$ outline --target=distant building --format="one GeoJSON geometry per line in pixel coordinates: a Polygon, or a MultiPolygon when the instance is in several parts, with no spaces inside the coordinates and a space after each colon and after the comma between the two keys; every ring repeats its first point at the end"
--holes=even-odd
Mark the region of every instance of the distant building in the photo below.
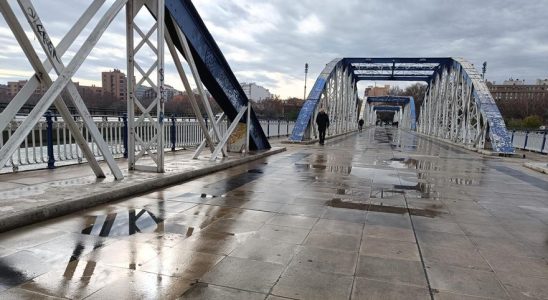
{"type": "Polygon", "coordinates": [[[240,83],[240,84],[246,95],[248,99],[252,100],[256,102],[259,102],[263,100],[272,98],[273,95],[271,94],[269,90],[263,87],[258,85],[255,83],[247,83],[243,82],[245,83],[240,83]]]}
{"type": "Polygon", "coordinates": [[[503,85],[525,85],[525,80],[516,79],[510,78],[509,80],[505,80],[503,83],[503,85]]]}
{"type": "MultiPolygon", "coordinates": [[[[27,80],[18,80],[20,81],[8,82],[7,85],[7,92],[8,96],[12,98],[15,97],[24,86],[27,82],[27,80]]],[[[39,95],[43,94],[46,92],[47,88],[44,86],[40,85],[34,92],[34,94],[39,95]]]]}
{"type": "Polygon", "coordinates": [[[546,79],[537,79],[536,81],[536,85],[548,85],[548,78],[546,79]]]}
{"type": "Polygon", "coordinates": [[[389,94],[390,89],[390,85],[386,85],[384,86],[378,86],[380,87],[374,86],[370,86],[365,89],[364,95],[365,97],[382,96],[388,96],[389,94]]]}
{"type": "Polygon", "coordinates": [[[510,79],[505,81],[501,86],[491,82],[487,82],[487,85],[492,95],[495,100],[505,101],[518,100],[523,100],[546,99],[548,102],[548,79],[538,79],[535,84],[526,84],[524,80],[515,79],[517,80],[510,79]]]}
{"type": "Polygon", "coordinates": [[[102,72],[102,83],[103,93],[107,93],[121,100],[126,100],[127,94],[127,80],[126,75],[119,70],[115,69],[112,71],[106,72],[102,72]]]}

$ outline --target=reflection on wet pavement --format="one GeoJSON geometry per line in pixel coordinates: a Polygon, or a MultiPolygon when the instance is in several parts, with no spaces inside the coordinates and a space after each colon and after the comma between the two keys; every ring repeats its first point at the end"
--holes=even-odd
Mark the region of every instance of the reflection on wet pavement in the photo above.
{"type": "Polygon", "coordinates": [[[509,161],[482,156],[390,128],[373,128],[347,138],[331,141],[324,146],[291,146],[288,152],[173,186],[6,233],[0,234],[0,298],[139,299],[334,299],[477,299],[546,298],[548,294],[548,180],[509,161]]]}

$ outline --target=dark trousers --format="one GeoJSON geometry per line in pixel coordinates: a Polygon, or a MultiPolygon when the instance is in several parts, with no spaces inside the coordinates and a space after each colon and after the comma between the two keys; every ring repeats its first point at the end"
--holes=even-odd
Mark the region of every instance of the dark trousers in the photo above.
{"type": "Polygon", "coordinates": [[[319,133],[319,142],[320,144],[324,144],[325,140],[326,133],[326,129],[324,128],[320,128],[318,129],[319,133]]]}

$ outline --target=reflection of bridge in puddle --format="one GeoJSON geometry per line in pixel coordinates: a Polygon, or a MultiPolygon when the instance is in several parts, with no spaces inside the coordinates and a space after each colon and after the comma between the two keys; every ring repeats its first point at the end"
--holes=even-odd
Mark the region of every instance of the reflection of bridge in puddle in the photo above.
{"type": "Polygon", "coordinates": [[[87,227],[80,232],[83,234],[105,237],[122,236],[127,236],[142,232],[153,232],[158,230],[163,222],[163,219],[157,217],[149,211],[142,209],[137,211],[134,209],[130,209],[124,212],[119,212],[96,216],[88,216],[86,221],[87,227]]]}

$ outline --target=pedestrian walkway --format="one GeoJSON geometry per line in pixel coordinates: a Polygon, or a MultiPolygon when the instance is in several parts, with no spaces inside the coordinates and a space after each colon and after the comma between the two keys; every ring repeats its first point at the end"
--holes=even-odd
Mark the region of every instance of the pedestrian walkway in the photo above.
{"type": "Polygon", "coordinates": [[[390,128],[371,128],[345,138],[327,141],[325,145],[288,145],[288,151],[190,181],[5,233],[0,235],[0,298],[139,299],[322,299],[521,299],[548,298],[548,177],[524,167],[521,160],[485,156],[390,128]]]}

